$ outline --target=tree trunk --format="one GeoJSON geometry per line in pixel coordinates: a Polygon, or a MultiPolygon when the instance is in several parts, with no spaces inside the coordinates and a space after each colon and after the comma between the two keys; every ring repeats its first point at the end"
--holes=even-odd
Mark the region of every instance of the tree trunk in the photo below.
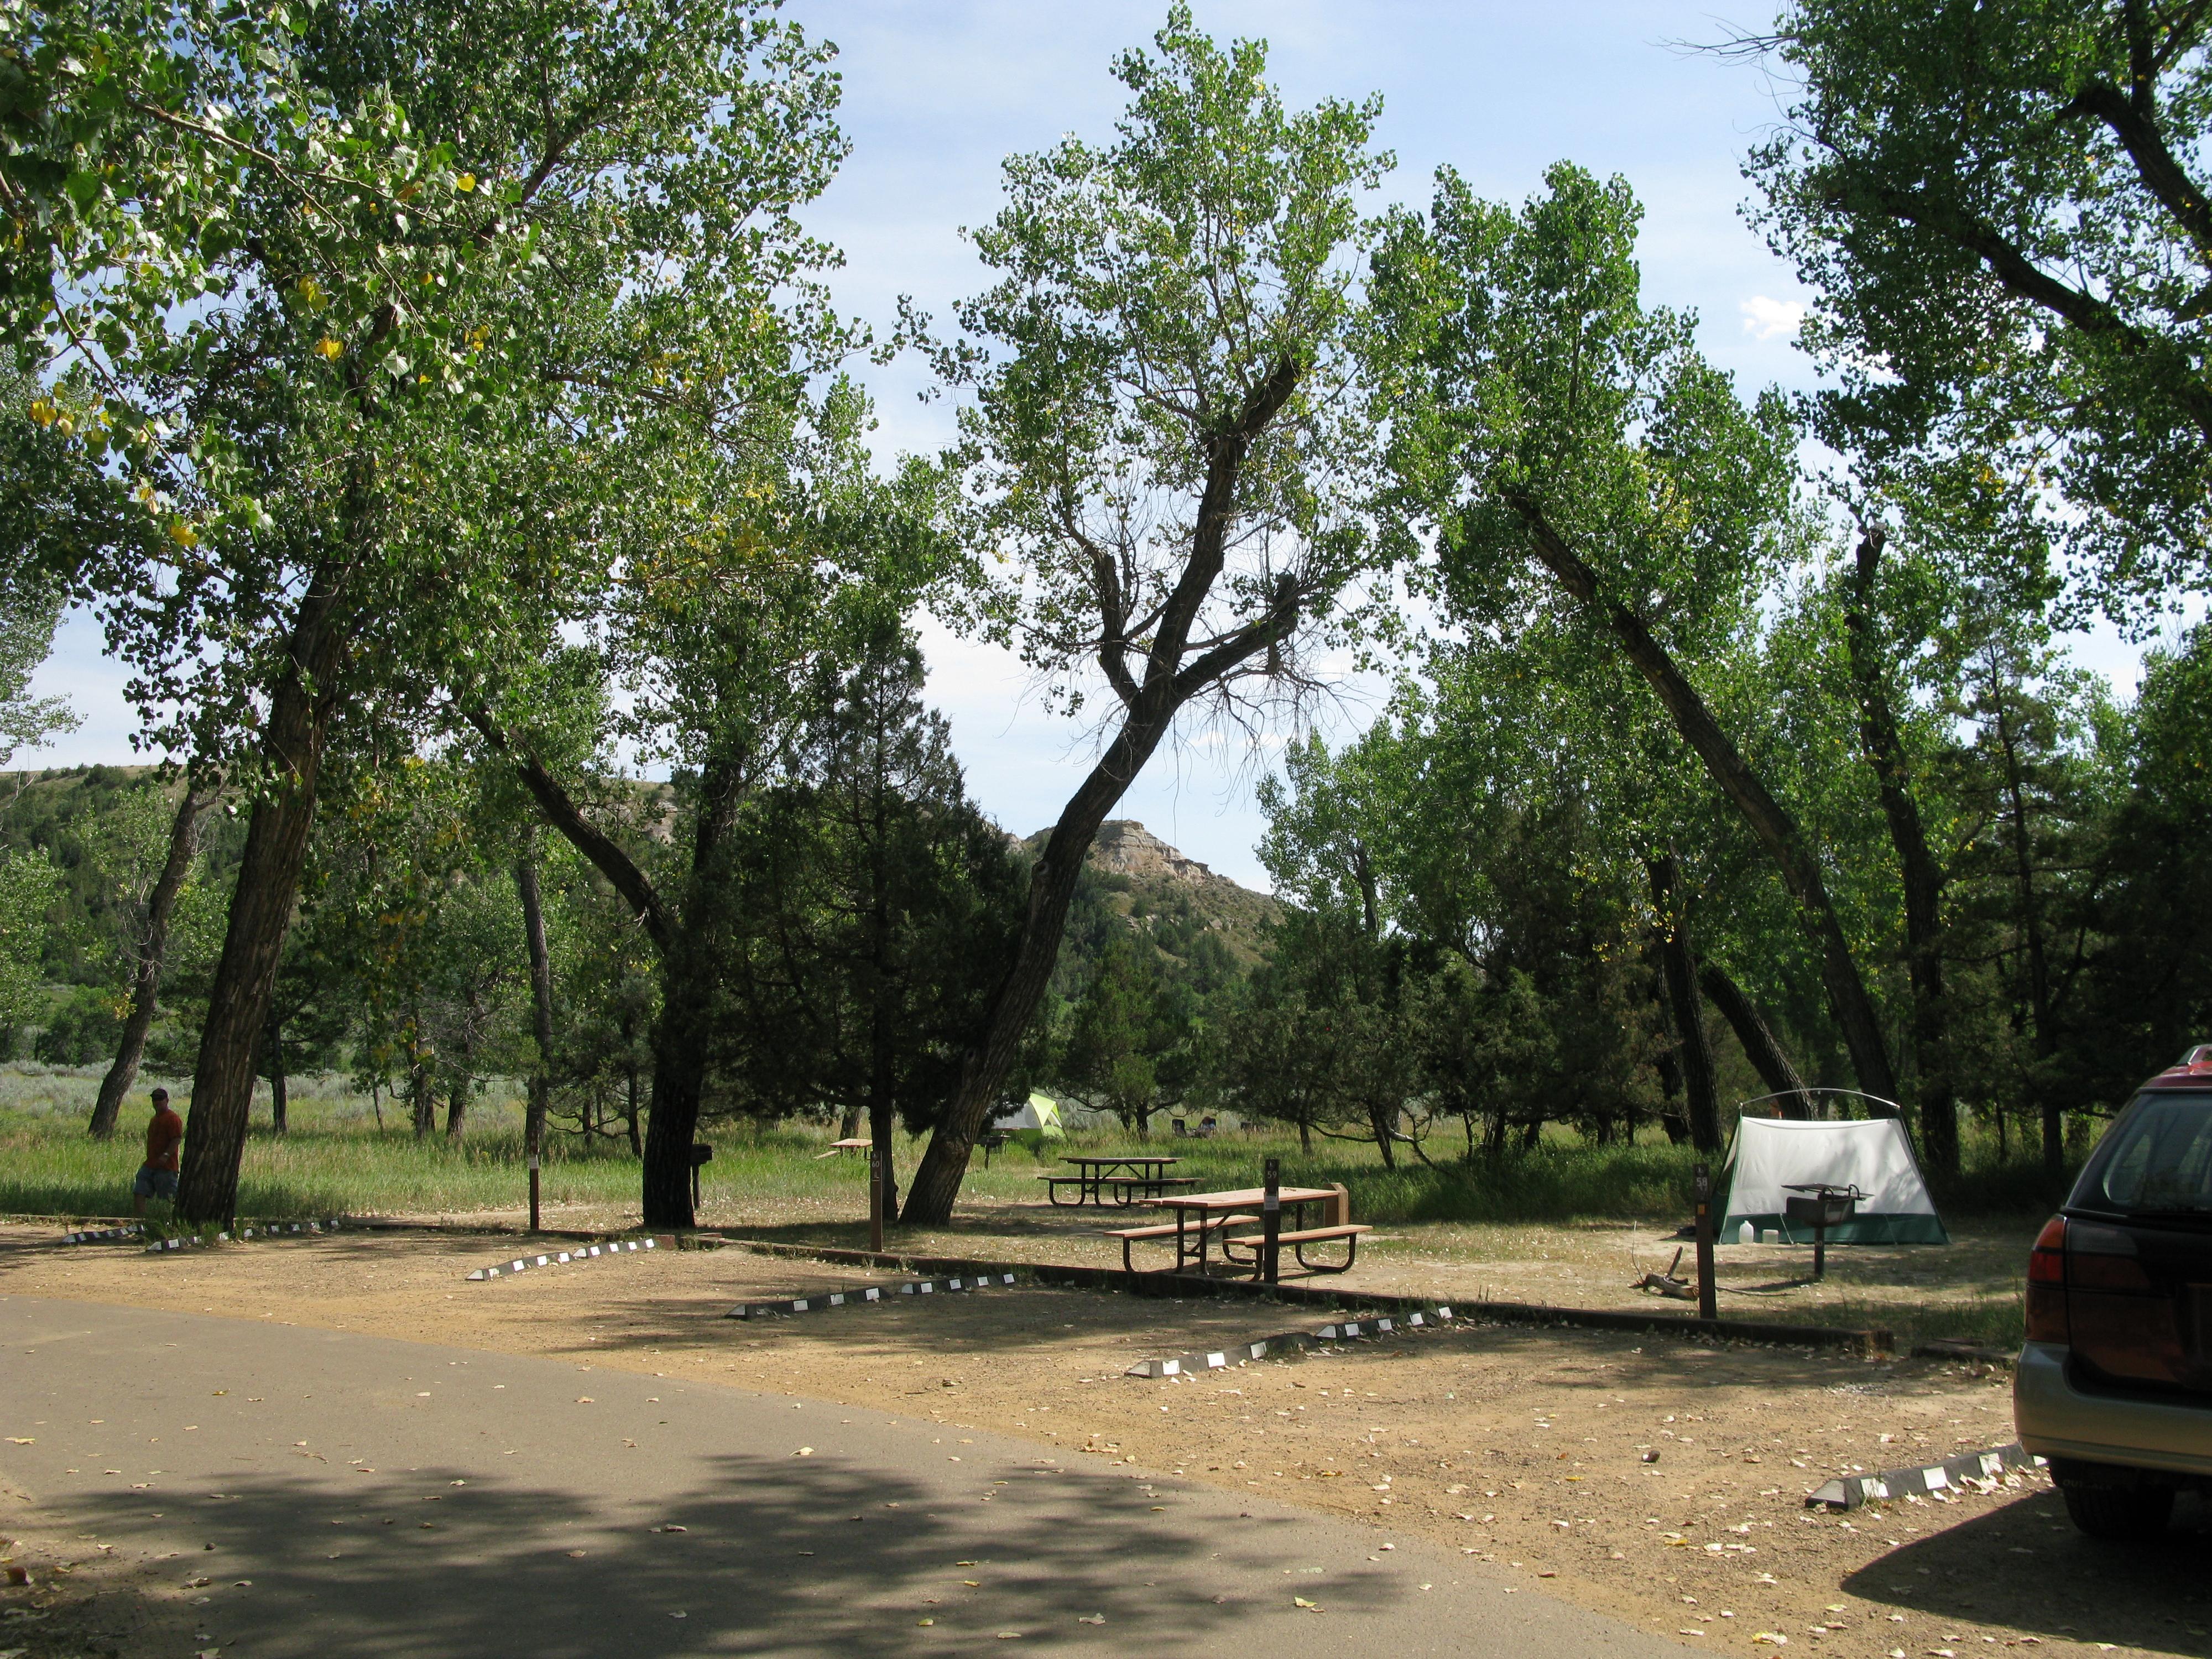
{"type": "Polygon", "coordinates": [[[435,1103],[432,1076],[426,1066],[416,1071],[411,1079],[410,1102],[413,1134],[417,1141],[426,1140],[434,1131],[435,1125],[435,1103]]]}
{"type": "Polygon", "coordinates": [[[267,1071],[270,1086],[272,1132],[280,1136],[289,1133],[289,1101],[288,1081],[283,1049],[283,1031],[281,1017],[272,1000],[267,1027],[267,1071]]]}
{"type": "MultiPolygon", "coordinates": [[[[886,1225],[897,1213],[897,1188],[894,1161],[894,1112],[892,1059],[887,1032],[879,1030],[872,1044],[870,1089],[866,1114],[874,1167],[881,1185],[877,1199],[883,1221],[886,1225]]],[[[875,1218],[872,1215],[872,1236],[875,1230],[875,1218]]]]}
{"type": "Polygon", "coordinates": [[[688,916],[673,948],[663,960],[663,1008],[654,1041],[652,1103],[642,1149],[644,1224],[650,1228],[690,1228],[695,1223],[690,1187],[690,1150],[695,1139],[707,1066],[708,1024],[713,1003],[714,967],[702,929],[688,916]]]}
{"type": "Polygon", "coordinates": [[[538,1054],[529,1076],[526,1121],[526,1155],[533,1168],[540,1158],[550,1101],[550,1074],[553,1059],[553,986],[534,841],[517,863],[514,875],[524,919],[532,994],[533,1030],[538,1054]]]}
{"type": "Polygon", "coordinates": [[[201,817],[215,798],[212,792],[202,793],[189,780],[173,820],[167,857],[149,896],[145,934],[140,941],[131,1001],[114,1060],[102,1082],[88,1130],[94,1137],[105,1139],[113,1135],[122,1102],[136,1080],[150,1029],[156,1014],[167,933],[175,903],[188,877],[197,852],[201,817]]]}
{"type": "Polygon", "coordinates": [[[464,1137],[469,1085],[468,1079],[461,1078],[450,1081],[445,1135],[449,1142],[459,1143],[464,1137]]]}
{"type": "Polygon", "coordinates": [[[1681,873],[1679,860],[1671,853],[1646,860],[1651,896],[1657,916],[1658,940],[1664,979],[1674,1024],[1686,1097],[1690,1139],[1698,1151],[1716,1154],[1723,1149],[1714,1056],[1704,1020],[1695,960],[1690,944],[1685,902],[1680,897],[1681,873]]]}
{"type": "Polygon", "coordinates": [[[975,1140],[989,1120],[997,1094],[1018,1055],[1021,1042],[1050,979],[1082,864],[1101,824],[1164,734],[1176,710],[1170,708],[1155,721],[1131,718],[1065,808],[1030,875],[1028,907],[1014,963],[994,999],[984,1039],[967,1057],[959,1086],[939,1121],[909,1188],[902,1218],[909,1224],[941,1226],[948,1223],[975,1140]]]}
{"type": "Polygon", "coordinates": [[[1127,630],[1130,618],[1119,600],[1101,598],[1104,637],[1099,659],[1126,712],[1111,744],[1066,804],[1031,875],[1026,916],[1013,961],[993,999],[982,1039],[965,1057],[959,1085],[939,1120],[909,1189],[903,1218],[910,1224],[940,1226],[949,1222],[974,1145],[987,1125],[1054,969],[1082,862],[1105,816],[1127,790],[1187,702],[1254,658],[1265,658],[1273,672],[1278,649],[1298,621],[1298,589],[1293,578],[1283,577],[1262,614],[1224,638],[1205,641],[1192,656],[1194,627],[1224,566],[1243,465],[1251,447],[1296,391],[1303,373],[1298,360],[1285,354],[1225,427],[1206,434],[1200,445],[1205,477],[1192,520],[1190,550],[1177,578],[1148,625],[1149,642],[1141,649],[1141,680],[1131,672],[1127,630]]]}
{"type": "Polygon", "coordinates": [[[1814,1100],[1801,1075],[1759,1012],[1732,978],[1716,963],[1707,961],[1698,965],[1698,982],[1707,999],[1723,1013],[1768,1090],[1781,1097],[1776,1103],[1785,1117],[1807,1120],[1816,1115],[1814,1100]]]}
{"type": "MultiPolygon", "coordinates": [[[[1993,666],[1990,688],[1996,704],[1996,727],[2006,769],[2005,787],[2011,810],[2014,876],[2028,975],[2033,1050],[2039,1061],[2049,1061],[2057,1053],[2057,1040],[2039,897],[2036,890],[2032,840],[2018,742],[2002,688],[1993,666]]],[[[2053,1176],[2063,1172],[2064,1160],[2063,1109],[2047,1078],[2038,1077],[2044,1166],[2053,1176]]]]}
{"type": "Polygon", "coordinates": [[[1887,538],[1879,527],[1865,529],[1859,540],[1845,617],[1850,666],[1859,706],[1861,730],[1900,872],[1912,1009],[1912,1032],[1922,1148],[1930,1167],[1943,1175],[1956,1175],[1960,1159],[1955,1088],[1948,1055],[1948,1010],[1943,981],[1941,915],[1946,878],[1927,842],[1875,634],[1874,584],[1887,538]]]}
{"type": "Polygon", "coordinates": [[[1533,499],[1512,493],[1506,499],[1528,528],[1534,554],[1577,599],[1597,609],[1632,665],[1653,688],[1686,741],[1772,861],[1797,909],[1798,920],[1819,961],[1824,988],[1862,1088],[1884,1103],[1874,1109],[1879,1115],[1895,1115],[1896,1079],[1874,1007],[1820,875],[1819,865],[1794,819],[1766,787],[1713,717],[1695,689],[1639,616],[1601,595],[1595,574],[1555,532],[1533,499]]]}
{"type": "Polygon", "coordinates": [[[1370,1107],[1369,1110],[1370,1122],[1386,1170],[1395,1170],[1395,1151],[1394,1126],[1391,1121],[1392,1114],[1379,1107],[1370,1107]]]}
{"type": "Polygon", "coordinates": [[[314,817],[320,764],[337,695],[333,678],[344,641],[331,614],[334,597],[319,586],[304,602],[291,638],[292,663],[273,689],[262,749],[268,772],[253,809],[202,1031],[183,1155],[177,1215],[192,1224],[223,1221],[232,1217],[255,1076],[255,1060],[285,938],[289,931],[314,817]]]}
{"type": "MultiPolygon", "coordinates": [[[[1671,1146],[1687,1145],[1691,1137],[1688,1119],[1683,1105],[1683,1074],[1679,1054],[1671,1042],[1658,1055],[1656,1063],[1662,1091],[1662,1103],[1659,1115],[1659,1121],[1671,1146]]],[[[1651,997],[1663,1030],[1673,1030],[1673,1017],[1668,996],[1664,966],[1655,939],[1647,945],[1644,957],[1651,972],[1651,997]]]]}

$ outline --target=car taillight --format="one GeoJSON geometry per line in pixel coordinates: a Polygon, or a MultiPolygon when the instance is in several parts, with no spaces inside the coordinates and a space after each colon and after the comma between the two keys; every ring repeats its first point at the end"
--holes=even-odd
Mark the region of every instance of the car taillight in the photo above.
{"type": "Polygon", "coordinates": [[[2069,1336],[2066,1295],[2066,1222],[2063,1217],[2053,1217],[2043,1226],[2030,1255],[2025,1303],[2026,1336],[2029,1340],[2065,1343],[2069,1336]]]}
{"type": "Polygon", "coordinates": [[[2076,1224],[2066,1234],[2067,1280],[2070,1291],[2106,1291],[2140,1294],[2154,1294],[2155,1287],[2137,1258],[2137,1243],[2132,1236],[2118,1229],[2076,1224]]]}

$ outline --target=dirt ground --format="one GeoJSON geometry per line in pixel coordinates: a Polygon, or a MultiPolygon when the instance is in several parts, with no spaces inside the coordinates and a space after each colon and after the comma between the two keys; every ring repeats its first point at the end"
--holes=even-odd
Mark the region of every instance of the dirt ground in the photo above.
{"type": "MultiPolygon", "coordinates": [[[[1953,1223],[1951,1247],[1856,1248],[1831,1251],[1826,1279],[1809,1281],[1809,1249],[1726,1243],[1717,1250],[1720,1311],[1730,1318],[1892,1327],[1905,1347],[1933,1336],[1985,1337],[2002,1329],[2001,1346],[2016,1340],[2019,1301],[2028,1250],[2043,1215],[1953,1223]]],[[[1560,1225],[1435,1224],[1390,1224],[1363,1241],[1353,1272],[1334,1282],[1347,1289],[1600,1308],[1652,1306],[1633,1286],[1644,1273],[1668,1267],[1680,1243],[1670,1229],[1647,1223],[1596,1221],[1560,1225]]],[[[895,1248],[909,1255],[1119,1266],[1120,1249],[1101,1229],[1157,1220],[1148,1211],[1060,1207],[968,1194],[948,1228],[901,1231],[895,1248]]],[[[773,1200],[716,1194],[709,1188],[701,1212],[702,1224],[783,1243],[866,1248],[866,1226],[844,1206],[815,1198],[773,1200]]],[[[546,1216],[547,1226],[608,1231],[635,1224],[635,1211],[575,1206],[546,1216]]],[[[522,1211],[473,1214],[470,1224],[521,1228],[522,1211]]]]}
{"type": "MultiPolygon", "coordinates": [[[[1029,1439],[1062,1455],[1116,1458],[1148,1472],[1249,1490],[1373,1522],[1378,1551],[1396,1531],[1448,1542],[1544,1592],[1613,1613],[1689,1647],[1759,1655],[1784,1645],[1858,1659],[1958,1654],[1994,1644],[2212,1656],[2212,1506],[2185,1502],[2170,1539],[2152,1549],[2102,1546],[2076,1536],[2042,1477],[1944,1504],[1908,1501],[1841,1516],[1807,1512],[1803,1495],[1831,1474],[1894,1467],[2011,1439],[2008,1372],[1926,1361],[1843,1358],[1793,1349],[1501,1326],[1454,1329],[1186,1380],[1126,1376],[1134,1362],[1313,1326],[1298,1310],[1239,1301],[1158,1299],[1028,1286],[749,1322],[725,1317],[734,1303],[869,1282],[870,1274],[734,1249],[630,1256],[470,1284],[463,1275],[510,1252],[495,1238],[345,1235],[149,1256],[130,1246],[55,1248],[52,1225],[0,1226],[0,1291],[198,1310],[523,1353],[766,1389],[942,1424],[948,1456],[976,1430],[1029,1439]]],[[[70,1599],[133,1569],[95,1555],[96,1540],[45,1539],[19,1498],[9,1523],[49,1565],[81,1563],[58,1589],[0,1589],[0,1602],[46,1599],[62,1632],[70,1599]]],[[[1392,1288],[1413,1288],[1419,1262],[1385,1259],[1392,1288]]],[[[1423,1289],[1459,1295],[1434,1262],[1423,1289]]]]}

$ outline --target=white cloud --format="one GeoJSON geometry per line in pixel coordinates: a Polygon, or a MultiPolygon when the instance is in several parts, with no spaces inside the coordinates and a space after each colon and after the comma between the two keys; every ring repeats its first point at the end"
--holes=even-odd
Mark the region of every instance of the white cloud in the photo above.
{"type": "Polygon", "coordinates": [[[1804,301],[1778,300],[1761,295],[1740,301],[1739,309],[1743,314],[1743,331],[1760,341],[1795,336],[1804,320],[1808,308],[1804,301]]]}

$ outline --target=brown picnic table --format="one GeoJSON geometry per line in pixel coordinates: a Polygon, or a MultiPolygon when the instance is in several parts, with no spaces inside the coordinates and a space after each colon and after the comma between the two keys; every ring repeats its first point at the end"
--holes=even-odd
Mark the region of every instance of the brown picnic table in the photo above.
{"type": "MultiPolygon", "coordinates": [[[[1207,1272],[1210,1243],[1217,1235],[1222,1237],[1221,1260],[1231,1266],[1243,1266],[1231,1250],[1228,1234],[1234,1227],[1261,1225],[1267,1189],[1256,1188],[1159,1197],[1153,1205],[1175,1211],[1175,1225],[1128,1231],[1132,1235],[1174,1239],[1176,1261],[1170,1272],[1180,1273],[1194,1267],[1200,1275],[1207,1272]]],[[[1367,1228],[1329,1227],[1310,1230],[1302,1226],[1305,1206],[1335,1202],[1339,1196],[1338,1189],[1280,1187],[1276,1195],[1298,1224],[1283,1231],[1283,1239],[1293,1247],[1323,1237],[1355,1237],[1367,1228]]],[[[1255,1278],[1263,1271],[1260,1251],[1255,1248],[1249,1267],[1255,1278]]],[[[1128,1265],[1130,1237],[1123,1235],[1125,1265],[1128,1265]]]]}
{"type": "Polygon", "coordinates": [[[1076,1174],[1043,1174],[1037,1177],[1047,1183],[1048,1201],[1060,1207],[1080,1207],[1085,1201],[1103,1208],[1107,1189],[1111,1188],[1115,1204],[1125,1207],[1139,1199],[1160,1200],[1170,1187],[1196,1184],[1194,1179],[1170,1176],[1167,1170],[1181,1160],[1170,1155],[1065,1155],[1060,1162],[1075,1166],[1076,1174]],[[1063,1188],[1073,1188],[1077,1194],[1073,1200],[1062,1200],[1058,1194],[1063,1188]]]}

